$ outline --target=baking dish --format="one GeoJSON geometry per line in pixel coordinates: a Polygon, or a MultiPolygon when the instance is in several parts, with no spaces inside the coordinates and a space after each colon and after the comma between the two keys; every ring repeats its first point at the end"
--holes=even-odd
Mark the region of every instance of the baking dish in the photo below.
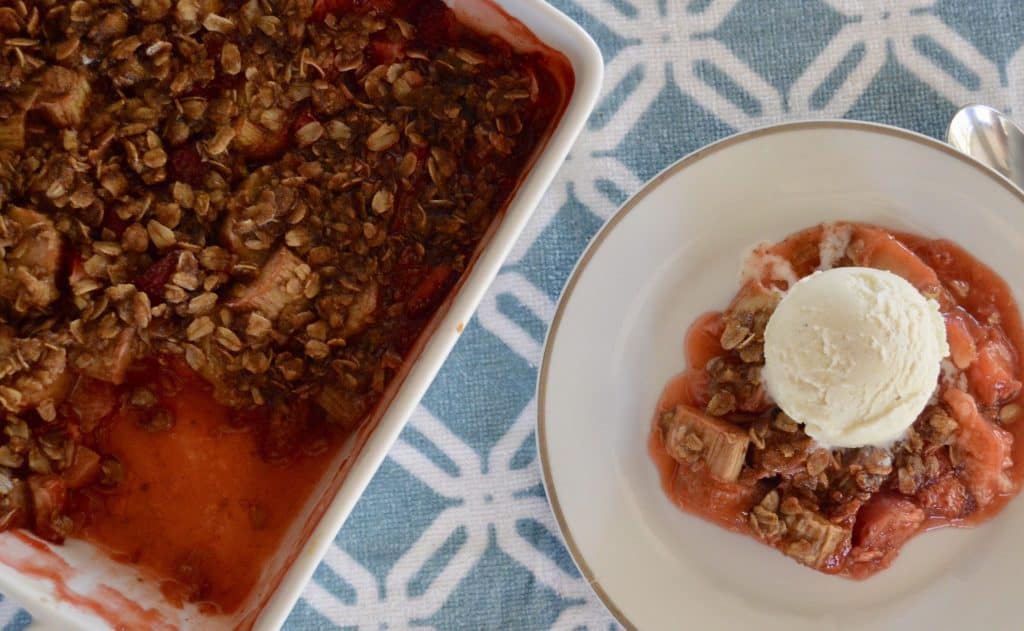
{"type": "Polygon", "coordinates": [[[25,605],[40,622],[59,628],[140,628],[153,629],[199,627],[210,629],[245,628],[272,629],[280,627],[326,550],[432,380],[563,160],[597,99],[602,73],[600,52],[588,35],[568,18],[540,0],[454,0],[448,3],[462,21],[477,30],[502,38],[519,51],[534,52],[550,49],[563,55],[573,73],[572,87],[560,120],[531,163],[502,216],[490,227],[470,266],[416,344],[409,360],[392,382],[381,405],[346,442],[312,492],[299,517],[289,527],[285,542],[264,567],[259,584],[235,613],[225,616],[206,616],[194,605],[177,608],[165,602],[155,582],[129,566],[112,561],[104,552],[78,539],[54,547],[24,532],[8,532],[0,537],[0,590],[25,605]]]}

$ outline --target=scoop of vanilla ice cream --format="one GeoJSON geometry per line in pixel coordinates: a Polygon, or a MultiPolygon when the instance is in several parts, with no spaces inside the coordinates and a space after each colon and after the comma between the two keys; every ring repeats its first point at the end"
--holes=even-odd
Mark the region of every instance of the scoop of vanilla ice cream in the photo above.
{"type": "Polygon", "coordinates": [[[949,353],[944,323],[936,301],[926,298],[904,278],[887,271],[869,268],[848,267],[813,273],[792,286],[774,311],[765,330],[763,379],[770,396],[787,415],[805,426],[806,433],[825,447],[886,446],[900,438],[921,412],[937,386],[941,360],[949,353]]]}

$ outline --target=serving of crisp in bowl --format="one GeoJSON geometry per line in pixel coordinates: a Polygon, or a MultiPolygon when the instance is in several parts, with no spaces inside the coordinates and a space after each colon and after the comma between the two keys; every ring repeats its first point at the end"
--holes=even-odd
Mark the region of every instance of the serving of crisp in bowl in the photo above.
{"type": "Polygon", "coordinates": [[[714,143],[670,166],[634,195],[595,237],[566,286],[548,336],[538,385],[538,442],[546,489],[573,558],[610,611],[628,628],[890,629],[970,627],[981,610],[996,627],[1016,627],[1015,579],[1024,558],[1016,537],[1023,523],[1024,437],[1020,422],[1024,338],[1019,308],[1024,278],[1017,260],[1024,243],[1024,193],[1008,180],[944,144],[913,132],[857,121],[806,121],[751,130],[714,143]]]}
{"type": "Polygon", "coordinates": [[[0,590],[21,600],[36,616],[66,628],[277,628],[438,369],[566,154],[596,99],[601,77],[600,53],[584,31],[543,2],[286,0],[233,3],[216,0],[83,0],[67,3],[20,1],[0,8],[0,402],[3,412],[0,462],[0,590]]]}

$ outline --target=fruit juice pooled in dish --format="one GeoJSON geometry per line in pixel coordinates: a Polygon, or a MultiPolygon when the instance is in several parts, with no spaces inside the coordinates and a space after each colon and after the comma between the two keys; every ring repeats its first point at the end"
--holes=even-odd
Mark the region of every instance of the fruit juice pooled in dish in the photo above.
{"type": "Polygon", "coordinates": [[[533,52],[518,53],[500,39],[468,29],[441,0],[132,0],[63,2],[14,2],[0,9],[0,90],[0,530],[23,528],[52,543],[83,537],[154,576],[172,602],[194,601],[210,612],[235,612],[258,585],[274,586],[284,570],[282,544],[338,452],[400,380],[420,338],[468,269],[563,112],[574,83],[566,58],[538,43],[533,52]]]}
{"type": "Polygon", "coordinates": [[[997,513],[1019,490],[1024,471],[1022,445],[1021,361],[1024,339],[1018,307],[1002,278],[954,244],[850,222],[815,226],[774,245],[761,245],[747,258],[741,289],[725,311],[705,314],[692,325],[686,340],[687,369],[667,385],[658,404],[648,444],[666,492],[679,507],[736,532],[750,535],[813,569],[861,579],[889,566],[906,540],[935,526],[974,524],[997,513]]]}

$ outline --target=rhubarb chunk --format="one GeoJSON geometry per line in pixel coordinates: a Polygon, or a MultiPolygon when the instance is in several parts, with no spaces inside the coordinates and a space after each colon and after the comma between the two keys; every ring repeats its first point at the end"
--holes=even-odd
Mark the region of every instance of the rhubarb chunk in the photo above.
{"type": "Polygon", "coordinates": [[[268,110],[262,117],[270,126],[256,124],[243,116],[239,117],[234,126],[234,145],[242,154],[251,159],[263,160],[271,158],[279,153],[286,147],[288,139],[288,128],[283,119],[285,113],[280,110],[268,110]]]}
{"type": "Polygon", "coordinates": [[[329,420],[350,429],[355,427],[367,413],[367,405],[364,397],[337,384],[326,384],[314,400],[326,413],[329,420]]]}
{"type": "Polygon", "coordinates": [[[698,460],[706,465],[710,473],[715,477],[726,482],[736,481],[744,463],[749,441],[749,435],[737,427],[723,420],[709,416],[699,411],[684,405],[678,405],[673,413],[662,420],[662,428],[664,443],[669,454],[679,462],[691,462],[698,460]]]}
{"type": "Polygon", "coordinates": [[[0,304],[5,305],[18,315],[42,309],[53,303],[58,298],[57,277],[60,263],[62,243],[61,238],[52,221],[47,217],[36,211],[16,206],[9,206],[0,222],[0,246],[7,245],[6,269],[0,276],[0,304]]]}
{"type": "Polygon", "coordinates": [[[62,542],[68,533],[70,522],[62,517],[67,497],[67,488],[62,478],[54,473],[44,475],[31,475],[28,479],[28,485],[33,517],[34,532],[46,540],[57,542],[62,542]]]}
{"type": "Polygon", "coordinates": [[[124,383],[128,369],[138,353],[139,347],[135,329],[129,328],[123,330],[115,337],[102,343],[98,348],[90,348],[78,356],[76,360],[76,366],[86,375],[95,379],[115,384],[124,383]]]}
{"type": "Polygon", "coordinates": [[[378,307],[379,297],[378,283],[371,281],[364,290],[359,293],[348,308],[342,333],[346,336],[351,336],[360,332],[372,323],[374,315],[378,307]]]}
{"type": "Polygon", "coordinates": [[[787,528],[783,549],[785,553],[803,564],[819,569],[831,567],[834,561],[850,540],[850,531],[831,523],[818,513],[802,507],[795,506],[795,502],[789,501],[793,506],[792,511],[785,501],[782,507],[783,520],[787,528]]]}
{"type": "Polygon", "coordinates": [[[268,259],[255,281],[244,287],[228,305],[233,308],[245,311],[257,311],[272,321],[290,304],[305,302],[304,285],[310,274],[310,267],[286,248],[280,248],[268,259]]]}
{"type": "Polygon", "coordinates": [[[77,127],[83,118],[91,86],[85,76],[60,66],[52,66],[43,73],[40,84],[40,90],[34,107],[42,112],[54,126],[62,128],[77,127]]]}
{"type": "Polygon", "coordinates": [[[65,349],[54,339],[47,336],[36,338],[14,338],[11,330],[4,328],[0,333],[0,405],[11,412],[18,413],[46,405],[50,411],[65,398],[70,384],[70,374],[66,371],[67,357],[65,349]]]}
{"type": "Polygon", "coordinates": [[[762,283],[755,281],[747,281],[727,309],[726,314],[745,319],[753,317],[765,311],[765,316],[769,316],[781,299],[782,293],[765,287],[762,283]]]}
{"type": "Polygon", "coordinates": [[[23,112],[18,112],[6,118],[0,118],[0,150],[10,150],[19,151],[25,148],[25,116],[23,112]]]}

